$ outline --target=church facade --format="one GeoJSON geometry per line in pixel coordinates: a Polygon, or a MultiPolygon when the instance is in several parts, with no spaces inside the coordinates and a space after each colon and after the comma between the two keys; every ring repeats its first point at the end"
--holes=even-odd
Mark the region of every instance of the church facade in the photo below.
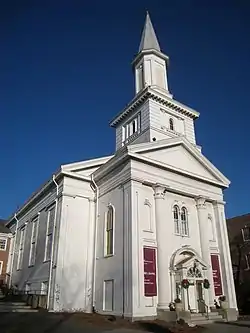
{"type": "Polygon", "coordinates": [[[52,311],[95,311],[106,314],[122,315],[135,319],[156,317],[160,311],[169,312],[169,304],[178,298],[187,312],[202,312],[205,305],[210,312],[219,296],[226,296],[228,307],[237,315],[237,308],[225,215],[225,204],[222,191],[231,183],[201,152],[201,147],[196,144],[194,121],[199,117],[199,113],[175,100],[169,91],[167,78],[168,58],[161,50],[148,13],[138,53],[133,62],[135,77],[135,97],[109,124],[116,130],[116,151],[114,155],[61,166],[58,172],[23,205],[7,223],[14,235],[10,253],[10,283],[29,293],[35,292],[46,297],[47,308],[52,311]]]}

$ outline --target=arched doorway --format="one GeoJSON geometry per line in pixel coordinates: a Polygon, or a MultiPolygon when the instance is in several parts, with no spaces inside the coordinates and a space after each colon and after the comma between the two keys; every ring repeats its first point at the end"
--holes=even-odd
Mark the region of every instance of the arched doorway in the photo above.
{"type": "Polygon", "coordinates": [[[205,305],[203,304],[208,304],[208,296],[204,289],[203,282],[206,277],[207,264],[203,260],[193,248],[185,246],[181,248],[174,252],[171,258],[170,263],[171,285],[171,296],[173,301],[177,298],[181,298],[185,310],[193,312],[205,312],[205,305]],[[189,283],[189,288],[185,290],[182,286],[183,279],[187,279],[189,283]]]}

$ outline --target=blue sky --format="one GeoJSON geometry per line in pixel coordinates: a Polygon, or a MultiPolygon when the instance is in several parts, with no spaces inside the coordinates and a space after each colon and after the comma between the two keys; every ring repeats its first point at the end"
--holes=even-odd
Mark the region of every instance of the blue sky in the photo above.
{"type": "Polygon", "coordinates": [[[159,1],[136,0],[123,2],[105,1],[48,0],[16,1],[10,0],[1,5],[0,18],[0,107],[1,121],[0,142],[1,152],[0,217],[5,218],[14,212],[61,164],[111,154],[115,147],[115,132],[109,126],[109,122],[134,96],[134,79],[130,63],[137,51],[145,18],[145,11],[149,10],[161,47],[170,58],[169,87],[175,98],[200,112],[200,118],[196,123],[197,142],[203,147],[203,152],[232,182],[230,189],[226,190],[227,213],[229,217],[250,212],[250,201],[249,197],[250,179],[249,131],[250,113],[249,103],[250,53],[249,39],[250,31],[250,3],[246,1],[201,1],[197,0],[159,1]]]}

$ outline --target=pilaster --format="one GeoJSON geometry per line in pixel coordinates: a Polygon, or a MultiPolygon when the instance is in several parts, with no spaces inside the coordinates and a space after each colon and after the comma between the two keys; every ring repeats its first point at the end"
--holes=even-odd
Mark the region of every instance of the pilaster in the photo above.
{"type": "Polygon", "coordinates": [[[224,206],[225,203],[221,201],[214,201],[213,203],[216,221],[216,225],[218,237],[218,242],[220,254],[221,269],[222,273],[222,278],[224,294],[226,297],[228,302],[229,308],[237,309],[237,304],[234,284],[233,277],[232,265],[230,252],[226,222],[224,206]]]}
{"type": "Polygon", "coordinates": [[[213,276],[211,264],[211,259],[210,248],[209,235],[207,231],[208,216],[206,208],[206,198],[202,197],[197,197],[196,200],[196,205],[197,209],[199,226],[200,240],[202,257],[205,262],[207,265],[207,277],[210,283],[210,287],[207,291],[206,296],[208,304],[210,308],[214,306],[214,297],[213,276]]]}
{"type": "Polygon", "coordinates": [[[168,305],[171,299],[171,292],[169,280],[170,279],[170,275],[168,271],[169,268],[166,259],[166,254],[164,250],[165,249],[166,235],[168,231],[167,228],[167,222],[165,219],[166,214],[165,213],[165,200],[166,186],[161,185],[156,183],[153,187],[154,192],[155,206],[156,231],[157,243],[157,252],[158,282],[158,309],[169,309],[168,305]]]}

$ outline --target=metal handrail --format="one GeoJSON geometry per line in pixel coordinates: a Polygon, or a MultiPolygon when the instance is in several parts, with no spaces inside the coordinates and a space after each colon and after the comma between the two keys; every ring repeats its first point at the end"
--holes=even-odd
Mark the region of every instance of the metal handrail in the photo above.
{"type": "Polygon", "coordinates": [[[208,306],[203,299],[199,299],[198,302],[203,303],[203,305],[204,305],[206,310],[205,311],[206,316],[209,320],[209,310],[208,312],[209,308],[208,306]]]}

